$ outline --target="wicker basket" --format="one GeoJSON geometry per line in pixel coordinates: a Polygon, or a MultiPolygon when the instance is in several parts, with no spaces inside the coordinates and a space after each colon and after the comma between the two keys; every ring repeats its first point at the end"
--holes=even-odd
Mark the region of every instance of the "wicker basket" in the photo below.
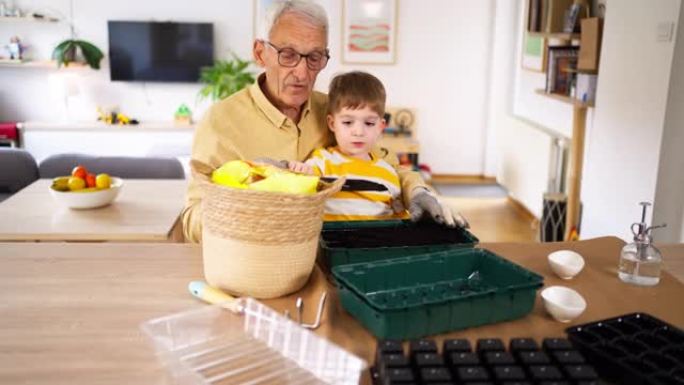
{"type": "Polygon", "coordinates": [[[223,289],[235,295],[259,298],[271,298],[285,295],[298,290],[305,285],[314,265],[322,221],[325,199],[340,190],[344,182],[343,177],[332,184],[324,184],[318,193],[311,195],[292,194],[236,189],[201,181],[204,192],[202,203],[202,235],[204,270],[205,278],[210,285],[223,289]]]}

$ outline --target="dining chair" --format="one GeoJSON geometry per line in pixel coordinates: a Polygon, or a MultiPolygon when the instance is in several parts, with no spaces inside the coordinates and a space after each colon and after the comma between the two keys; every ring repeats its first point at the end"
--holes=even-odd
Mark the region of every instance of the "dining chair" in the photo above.
{"type": "Polygon", "coordinates": [[[66,153],[49,156],[41,161],[38,169],[41,178],[53,178],[59,176],[69,175],[74,167],[78,165],[85,166],[92,174],[107,173],[113,176],[130,179],[185,179],[185,172],[181,163],[176,157],[143,157],[121,156],[96,156],[84,154],[66,153]]]}
{"type": "Polygon", "coordinates": [[[39,178],[38,166],[33,156],[25,150],[17,148],[0,147],[0,202],[33,182],[39,178]]]}

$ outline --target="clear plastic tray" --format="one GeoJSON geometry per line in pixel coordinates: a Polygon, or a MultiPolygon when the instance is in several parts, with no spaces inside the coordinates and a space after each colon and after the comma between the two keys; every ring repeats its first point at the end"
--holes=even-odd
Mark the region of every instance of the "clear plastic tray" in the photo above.
{"type": "Polygon", "coordinates": [[[323,338],[316,335],[253,299],[240,299],[238,314],[219,305],[209,306],[147,321],[140,326],[154,346],[159,360],[167,368],[173,382],[179,384],[358,384],[361,373],[368,365],[365,361],[323,338]]]}

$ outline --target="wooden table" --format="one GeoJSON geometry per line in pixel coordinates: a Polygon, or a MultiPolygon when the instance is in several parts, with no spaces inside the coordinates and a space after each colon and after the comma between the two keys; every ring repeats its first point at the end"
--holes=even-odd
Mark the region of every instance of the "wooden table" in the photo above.
{"type": "Polygon", "coordinates": [[[125,180],[124,185],[119,195],[111,205],[101,208],[86,210],[73,210],[59,205],[52,197],[49,190],[51,179],[41,179],[0,203],[0,241],[164,241],[170,238],[178,238],[173,226],[180,227],[179,216],[183,207],[187,184],[186,180],[132,179],[125,180]]]}
{"type": "MultiPolygon", "coordinates": [[[[202,278],[201,250],[198,245],[163,243],[152,244],[96,243],[57,244],[51,243],[0,243],[0,383],[63,384],[165,384],[165,373],[156,362],[151,349],[139,331],[140,323],[163,315],[204,306],[187,293],[187,282],[202,278]]],[[[618,238],[599,238],[575,243],[539,244],[486,244],[482,246],[545,276],[545,285],[563,284],[577,289],[588,301],[588,310],[573,323],[563,324],[553,321],[544,311],[538,298],[532,313],[518,320],[463,330],[434,337],[439,343],[445,338],[464,338],[499,337],[507,340],[512,337],[528,336],[539,340],[551,336],[563,336],[565,327],[635,311],[644,311],[680,327],[684,327],[684,308],[681,301],[684,285],[665,272],[658,287],[646,288],[622,284],[617,277],[618,253],[623,244],[618,238]],[[552,275],[545,258],[548,252],[562,248],[574,249],[586,257],[587,264],[584,271],[572,281],[563,281],[552,275]]],[[[322,289],[331,292],[321,328],[315,331],[372,363],[376,340],[354,319],[342,309],[332,287],[317,268],[308,285],[301,292],[282,298],[263,302],[280,311],[288,309],[294,314],[296,296],[301,295],[305,301],[304,319],[311,322],[322,289]]],[[[671,248],[679,257],[684,257],[684,248],[671,248]]]]}

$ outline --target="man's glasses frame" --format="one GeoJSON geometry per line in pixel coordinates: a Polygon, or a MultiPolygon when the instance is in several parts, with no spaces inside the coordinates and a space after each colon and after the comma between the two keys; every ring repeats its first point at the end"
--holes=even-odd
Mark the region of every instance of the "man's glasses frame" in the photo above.
{"type": "Polygon", "coordinates": [[[300,53],[290,47],[280,48],[268,41],[264,40],[262,42],[272,48],[277,52],[279,65],[290,68],[296,67],[301,62],[302,58],[306,59],[307,68],[311,70],[321,70],[325,68],[330,57],[328,49],[322,52],[320,51],[315,51],[305,54],[300,53]],[[291,59],[288,59],[288,55],[291,55],[291,59]],[[317,64],[316,60],[320,61],[317,64]]]}

